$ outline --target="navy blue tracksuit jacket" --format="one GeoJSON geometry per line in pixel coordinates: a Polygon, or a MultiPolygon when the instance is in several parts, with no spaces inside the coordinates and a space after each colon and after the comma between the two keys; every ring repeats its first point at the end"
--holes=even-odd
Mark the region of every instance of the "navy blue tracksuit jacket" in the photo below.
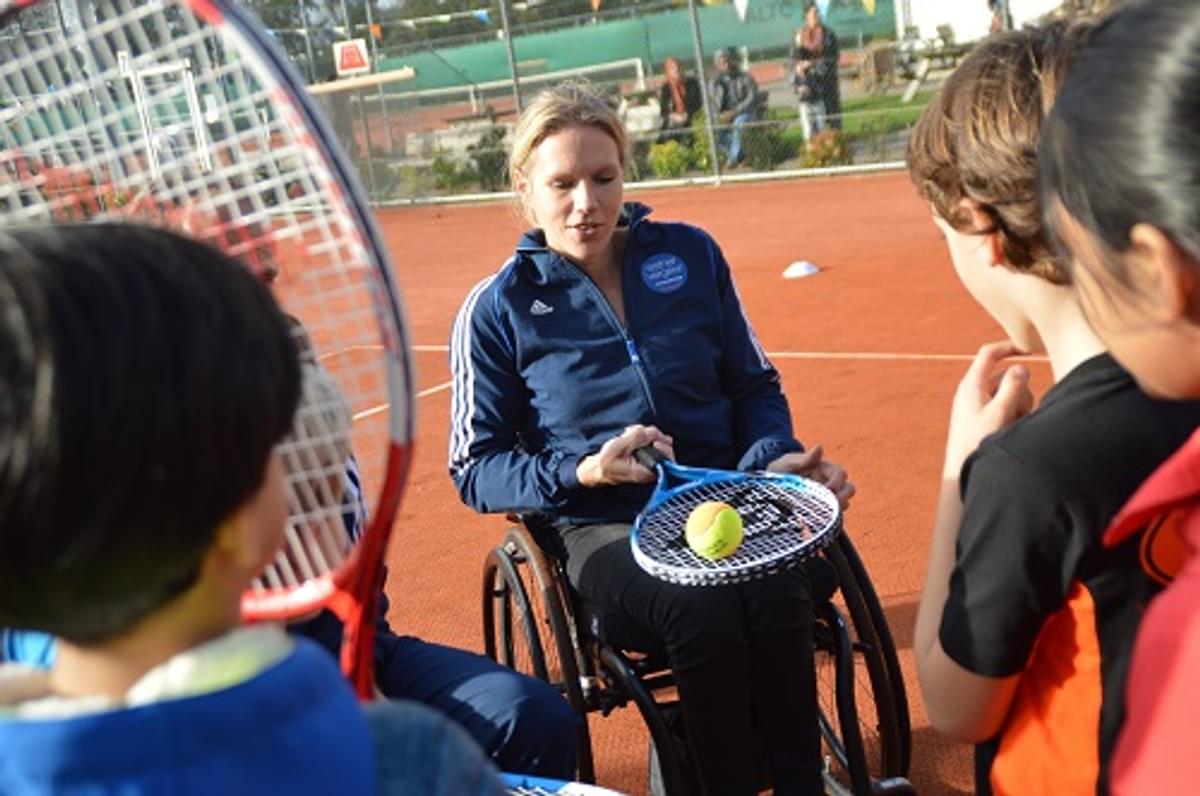
{"type": "Polygon", "coordinates": [[[576,464],[630,424],[654,424],[673,437],[679,463],[730,469],[760,469],[785,452],[803,450],[794,433],[777,372],[766,357],[743,312],[727,262],[712,237],[690,225],[650,221],[648,207],[630,202],[624,212],[629,227],[623,266],[624,327],[597,286],[578,266],[546,248],[541,231],[528,232],[500,271],[479,283],[469,294],[453,326],[450,352],[453,386],[449,467],[464,502],[480,512],[538,511],[567,523],[631,522],[650,495],[649,485],[624,485],[602,489],[581,488],[575,476],[576,464]]]}

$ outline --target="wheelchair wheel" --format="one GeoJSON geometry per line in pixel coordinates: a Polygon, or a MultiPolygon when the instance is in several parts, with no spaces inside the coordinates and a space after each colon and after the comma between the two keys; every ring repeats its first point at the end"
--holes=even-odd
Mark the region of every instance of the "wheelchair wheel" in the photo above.
{"type": "Polygon", "coordinates": [[[647,793],[651,796],[688,796],[699,792],[699,787],[688,751],[680,705],[674,693],[673,676],[669,674],[637,672],[638,665],[624,653],[597,640],[593,640],[594,650],[602,675],[614,692],[628,695],[641,715],[649,734],[647,793]],[[663,692],[672,692],[664,697],[663,692]]]}
{"type": "Polygon", "coordinates": [[[501,546],[490,552],[485,564],[484,581],[484,641],[485,653],[498,663],[523,673],[549,682],[549,673],[537,620],[533,612],[528,590],[517,563],[510,552],[501,546]]]}
{"type": "Polygon", "coordinates": [[[588,706],[582,689],[576,636],[564,607],[561,578],[524,528],[519,526],[509,530],[502,544],[491,550],[485,562],[483,584],[484,653],[504,665],[547,682],[562,694],[580,717],[578,779],[585,782],[594,782],[594,767],[587,718],[588,706]]]}
{"type": "Polygon", "coordinates": [[[814,658],[818,697],[818,723],[824,751],[826,791],[833,796],[869,796],[873,779],[859,722],[855,683],[855,657],[846,620],[837,606],[828,601],[816,606],[814,632],[814,658]]]}
{"type": "MultiPolygon", "coordinates": [[[[880,601],[860,556],[849,538],[843,534],[834,553],[841,580],[848,585],[843,587],[843,594],[853,594],[844,598],[855,627],[870,625],[873,629],[876,654],[864,657],[873,661],[872,665],[886,677],[890,685],[887,691],[889,739],[885,746],[891,750],[884,762],[883,768],[887,777],[906,777],[910,770],[911,758],[911,722],[904,679],[893,638],[880,601]]],[[[860,635],[860,644],[870,640],[860,635]]],[[[880,721],[881,735],[884,724],[880,721]]],[[[875,698],[881,698],[882,691],[875,698]]]]}
{"type": "Polygon", "coordinates": [[[830,777],[853,794],[870,793],[871,782],[907,775],[911,743],[907,702],[895,650],[874,590],[848,537],[844,534],[824,553],[837,572],[839,589],[829,602],[834,614],[819,613],[815,632],[817,689],[822,734],[826,748],[830,777]],[[843,634],[849,643],[849,661],[843,661],[844,650],[839,648],[839,636],[843,634]]]}

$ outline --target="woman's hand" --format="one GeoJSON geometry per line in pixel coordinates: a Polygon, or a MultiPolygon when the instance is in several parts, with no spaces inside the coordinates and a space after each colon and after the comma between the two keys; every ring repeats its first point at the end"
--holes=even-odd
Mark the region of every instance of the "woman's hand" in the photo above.
{"type": "Polygon", "coordinates": [[[656,473],[636,461],[633,454],[639,448],[652,445],[669,458],[674,459],[673,438],[653,426],[632,425],[625,428],[621,434],[605,442],[597,453],[589,455],[580,460],[576,470],[577,479],[582,486],[589,487],[605,486],[626,483],[653,483],[656,479],[656,473]]]}
{"type": "Polygon", "coordinates": [[[771,472],[790,473],[801,475],[822,484],[835,494],[842,509],[848,508],[850,500],[856,492],[854,484],[849,481],[845,469],[833,462],[823,459],[823,448],[817,445],[802,453],[786,453],[768,464],[766,469],[771,472]]]}
{"type": "Polygon", "coordinates": [[[996,370],[1005,358],[1025,353],[1011,341],[987,343],[981,347],[959,384],[955,394],[951,415],[943,476],[957,480],[964,462],[986,436],[1007,426],[1032,411],[1034,400],[1029,385],[1029,371],[1025,366],[1018,364],[996,370]]]}

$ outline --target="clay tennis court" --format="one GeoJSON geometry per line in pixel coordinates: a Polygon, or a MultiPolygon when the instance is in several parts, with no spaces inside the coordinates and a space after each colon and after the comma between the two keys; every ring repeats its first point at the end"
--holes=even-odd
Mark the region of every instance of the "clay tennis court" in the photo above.
{"type": "MultiPolygon", "coordinates": [[[[845,522],[879,592],[906,671],[915,740],[911,779],[922,795],[971,793],[970,748],[944,739],[927,726],[911,664],[912,625],[923,577],[940,471],[948,408],[954,387],[976,347],[1002,334],[956,281],[941,237],[903,172],[875,175],[653,191],[629,195],[654,207],[656,219],[689,221],[710,231],[725,250],[751,321],[783,377],[798,435],[806,444],[823,443],[829,457],[846,466],[859,489],[845,522]],[[818,264],[823,271],[805,279],[783,280],[784,267],[801,258],[818,264]]],[[[505,261],[522,227],[509,205],[433,206],[382,211],[380,217],[405,296],[419,377],[417,452],[390,554],[391,619],[397,631],[481,651],[480,582],[483,557],[506,528],[502,516],[478,516],[461,504],[445,469],[450,393],[446,346],[453,317],[470,287],[505,261]]],[[[633,707],[591,720],[599,783],[636,794],[645,792],[646,737],[633,707]]],[[[1049,384],[1049,366],[1034,363],[1035,388],[1049,384]]]]}

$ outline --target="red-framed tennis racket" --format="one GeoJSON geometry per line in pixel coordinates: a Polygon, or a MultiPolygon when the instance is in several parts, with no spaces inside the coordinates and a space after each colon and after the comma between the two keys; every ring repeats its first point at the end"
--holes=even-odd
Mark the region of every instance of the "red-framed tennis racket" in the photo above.
{"type": "Polygon", "coordinates": [[[747,581],[796,566],[831,543],[842,528],[840,507],[836,496],[822,484],[797,475],[762,472],[741,472],[677,465],[651,445],[634,451],[640,464],[657,472],[658,480],[654,492],[632,526],[630,540],[635,560],[643,570],[662,580],[683,585],[710,586],[747,581]],[[685,529],[690,514],[699,504],[710,501],[726,503],[737,511],[744,525],[744,539],[734,552],[715,561],[700,556],[686,544],[685,529]]]}
{"type": "Polygon", "coordinates": [[[280,446],[289,474],[290,506],[286,548],[242,600],[244,615],[251,620],[288,619],[329,607],[346,623],[341,665],[363,698],[373,695],[372,646],[384,555],[412,453],[413,379],[400,297],[381,238],[356,177],[284,54],[244,9],[224,1],[110,0],[71,4],[71,15],[45,2],[0,2],[0,224],[124,219],[167,226],[214,243],[259,272],[281,271],[275,294],[306,331],[316,357],[339,388],[324,399],[318,383],[306,381],[307,404],[294,434],[280,446]],[[368,493],[376,496],[366,531],[354,541],[346,534],[343,476],[351,448],[362,465],[368,493]]]}

